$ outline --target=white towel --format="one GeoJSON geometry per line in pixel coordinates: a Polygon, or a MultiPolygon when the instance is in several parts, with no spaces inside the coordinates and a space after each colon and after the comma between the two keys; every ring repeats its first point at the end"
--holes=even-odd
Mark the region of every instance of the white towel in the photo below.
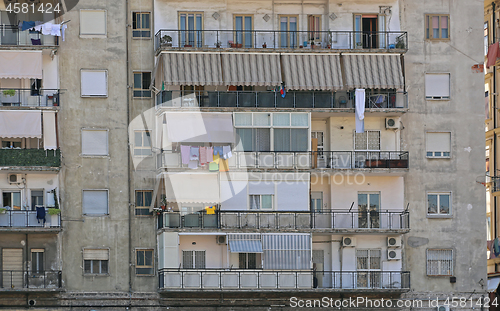
{"type": "Polygon", "coordinates": [[[364,123],[365,101],[365,89],[356,89],[355,94],[355,111],[356,129],[356,133],[364,133],[364,123]]]}
{"type": "Polygon", "coordinates": [[[44,23],[42,26],[42,34],[45,35],[51,35],[52,31],[52,26],[55,24],[49,23],[44,23]]]}
{"type": "Polygon", "coordinates": [[[57,24],[53,24],[52,27],[51,31],[51,35],[56,36],[61,36],[61,25],[57,24]]]}

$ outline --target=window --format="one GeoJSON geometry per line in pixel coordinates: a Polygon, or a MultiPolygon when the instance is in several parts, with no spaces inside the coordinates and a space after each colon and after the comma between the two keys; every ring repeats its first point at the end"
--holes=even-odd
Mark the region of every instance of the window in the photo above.
{"type": "Polygon", "coordinates": [[[2,140],[2,148],[22,148],[22,143],[21,139],[12,139],[12,138],[8,140],[2,140]]]}
{"type": "Polygon", "coordinates": [[[321,41],[321,32],[320,34],[321,28],[321,16],[319,15],[308,15],[308,36],[309,40],[314,41],[317,45],[317,42],[321,41]]]}
{"type": "Polygon", "coordinates": [[[107,31],[106,22],[107,24],[106,17],[106,10],[80,10],[80,35],[106,35],[107,31]]]}
{"type": "Polygon", "coordinates": [[[136,97],[143,97],[147,98],[151,97],[151,92],[149,89],[151,82],[151,72],[134,72],[134,85],[133,96],[136,97]]]}
{"type": "Polygon", "coordinates": [[[370,130],[368,130],[362,133],[355,133],[354,131],[354,142],[355,150],[370,150],[377,151],[381,149],[380,146],[381,145],[380,138],[380,131],[370,130]]]}
{"type": "Polygon", "coordinates": [[[380,192],[359,192],[358,195],[358,224],[359,228],[380,228],[380,214],[379,216],[380,208],[380,192]]]}
{"type": "Polygon", "coordinates": [[[136,191],[136,202],[135,215],[139,215],[148,216],[151,214],[149,210],[150,206],[151,206],[152,200],[153,191],[149,190],[139,190],[141,191],[136,191]]]}
{"type": "Polygon", "coordinates": [[[81,97],[107,97],[108,94],[107,89],[107,70],[81,70],[81,97]]]}
{"type": "Polygon", "coordinates": [[[307,151],[308,147],[308,129],[280,129],[274,129],[274,151],[307,151]]]}
{"type": "Polygon", "coordinates": [[[40,79],[30,79],[30,95],[33,96],[40,96],[41,94],[41,88],[42,80],[40,79]]]}
{"type": "Polygon", "coordinates": [[[239,269],[256,269],[257,267],[257,254],[255,253],[239,253],[239,269]]]}
{"type": "Polygon", "coordinates": [[[426,143],[426,154],[428,158],[449,158],[451,153],[451,132],[427,132],[426,143]]]}
{"type": "Polygon", "coordinates": [[[450,99],[450,74],[446,73],[426,73],[425,76],[425,93],[426,99],[437,99],[435,100],[450,99]]]}
{"type": "Polygon", "coordinates": [[[427,276],[453,276],[453,250],[449,249],[427,249],[427,276]]]}
{"type": "Polygon", "coordinates": [[[139,275],[152,275],[154,274],[153,269],[153,250],[136,250],[136,274],[139,275]]]}
{"type": "Polygon", "coordinates": [[[31,249],[31,269],[33,274],[43,274],[44,272],[44,249],[31,249]]]}
{"type": "Polygon", "coordinates": [[[234,27],[235,31],[234,38],[234,42],[237,44],[242,44],[243,47],[249,48],[253,48],[253,32],[252,34],[253,26],[253,15],[234,15],[234,27]]]}
{"type": "Polygon", "coordinates": [[[488,22],[485,22],[484,25],[484,55],[487,55],[489,44],[489,38],[488,40],[489,35],[488,22]]]}
{"type": "Polygon", "coordinates": [[[183,268],[186,269],[205,269],[205,261],[206,263],[205,256],[205,251],[184,251],[182,252],[183,258],[183,268]]]}
{"type": "Polygon", "coordinates": [[[377,249],[371,249],[367,250],[357,249],[356,252],[357,279],[357,288],[381,288],[381,277],[380,273],[381,269],[381,250],[377,249]]]}
{"type": "Polygon", "coordinates": [[[263,152],[271,150],[270,141],[270,128],[237,128],[236,132],[240,138],[241,142],[237,147],[240,151],[259,151],[263,152]]]}
{"type": "Polygon", "coordinates": [[[82,206],[82,210],[84,215],[106,215],[109,213],[108,208],[108,190],[83,190],[82,206]]]}
{"type": "Polygon", "coordinates": [[[151,150],[151,132],[149,131],[135,131],[134,134],[134,156],[147,156],[151,155],[152,151],[151,150]]]}
{"type": "Polygon", "coordinates": [[[87,156],[108,156],[108,130],[90,130],[92,129],[87,130],[83,129],[82,132],[82,155],[87,156]]]}
{"type": "Polygon", "coordinates": [[[83,253],[84,265],[84,274],[109,274],[109,249],[84,249],[83,253]]]}
{"type": "Polygon", "coordinates": [[[451,193],[427,193],[427,201],[428,215],[451,215],[451,193]]]}
{"type": "Polygon", "coordinates": [[[319,213],[323,211],[323,192],[318,192],[312,191],[311,194],[311,201],[310,206],[311,204],[311,210],[314,212],[319,213]]]}
{"type": "Polygon", "coordinates": [[[36,206],[44,206],[44,203],[43,190],[31,190],[31,210],[34,211],[36,210],[36,206]]]}
{"type": "Polygon", "coordinates": [[[298,16],[294,15],[290,16],[284,15],[280,15],[279,19],[280,21],[280,48],[297,48],[298,44],[298,32],[297,34],[298,26],[298,16]]]}
{"type": "Polygon", "coordinates": [[[485,91],[485,119],[488,120],[490,119],[490,115],[489,102],[489,91],[485,91]]]}
{"type": "Polygon", "coordinates": [[[2,192],[3,200],[3,207],[12,210],[20,210],[22,209],[21,200],[21,192],[19,191],[4,191],[2,192]]]}
{"type": "Polygon", "coordinates": [[[439,15],[427,14],[425,18],[426,30],[426,39],[441,40],[449,40],[449,15],[439,15]]]}
{"type": "Polygon", "coordinates": [[[273,195],[249,195],[250,205],[250,209],[253,210],[260,210],[258,209],[267,210],[272,210],[273,208],[273,195]]]}
{"type": "Polygon", "coordinates": [[[132,15],[132,26],[133,30],[132,33],[134,38],[148,38],[151,36],[150,25],[150,13],[146,12],[133,12],[132,15]]]}
{"type": "Polygon", "coordinates": [[[179,12],[179,19],[180,41],[180,47],[203,47],[203,12],[179,12]]]}

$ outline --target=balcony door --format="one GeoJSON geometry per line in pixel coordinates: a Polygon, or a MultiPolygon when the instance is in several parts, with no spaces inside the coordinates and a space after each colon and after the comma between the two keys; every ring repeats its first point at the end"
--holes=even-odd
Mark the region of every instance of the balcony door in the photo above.
{"type": "Polygon", "coordinates": [[[354,14],[354,29],[355,33],[354,36],[354,40],[355,48],[360,48],[371,49],[379,48],[379,36],[378,32],[383,30],[383,24],[379,22],[379,14],[354,14]],[[382,27],[382,29],[378,28],[382,27]]]}
{"type": "Polygon", "coordinates": [[[14,210],[20,210],[22,209],[21,200],[21,192],[19,191],[3,191],[2,195],[3,203],[3,207],[5,208],[10,207],[7,209],[14,210]]]}
{"type": "Polygon", "coordinates": [[[380,228],[380,192],[359,192],[358,195],[358,228],[380,228]]]}
{"type": "Polygon", "coordinates": [[[377,249],[368,249],[362,250],[358,249],[356,250],[357,276],[357,288],[381,288],[381,250],[377,249]]]}
{"type": "Polygon", "coordinates": [[[203,47],[203,12],[179,12],[179,35],[180,47],[203,47]]]}
{"type": "Polygon", "coordinates": [[[279,20],[280,18],[280,37],[279,35],[280,43],[280,48],[297,48],[298,42],[298,32],[297,34],[298,26],[298,16],[294,15],[280,15],[279,20]]]}
{"type": "Polygon", "coordinates": [[[323,192],[313,191],[315,192],[311,192],[311,211],[318,213],[322,211],[323,209],[323,192]]]}
{"type": "Polygon", "coordinates": [[[2,278],[2,284],[4,289],[19,289],[23,288],[23,278],[24,274],[23,267],[23,248],[2,248],[2,271],[3,269],[2,278]]]}
{"type": "Polygon", "coordinates": [[[183,256],[183,268],[186,269],[205,269],[206,265],[206,253],[203,249],[203,251],[194,251],[190,250],[192,251],[184,251],[182,252],[183,256]]]}
{"type": "Polygon", "coordinates": [[[234,15],[234,31],[235,29],[234,38],[234,44],[242,44],[242,47],[249,48],[253,48],[253,37],[252,33],[253,27],[253,15],[234,15]]]}

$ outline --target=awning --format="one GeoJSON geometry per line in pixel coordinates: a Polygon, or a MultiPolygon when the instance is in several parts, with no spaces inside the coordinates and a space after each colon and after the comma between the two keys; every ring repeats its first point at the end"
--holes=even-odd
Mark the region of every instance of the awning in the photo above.
{"type": "Polygon", "coordinates": [[[0,137],[5,138],[42,138],[41,111],[13,110],[5,110],[0,112],[0,137]]]}
{"type": "Polygon", "coordinates": [[[232,253],[263,253],[261,238],[259,234],[228,234],[228,241],[231,254],[232,253]]]}
{"type": "Polygon", "coordinates": [[[42,112],[43,118],[43,133],[44,149],[47,150],[53,150],[57,149],[56,128],[56,116],[55,118],[56,112],[54,111],[44,111],[42,112]]]}
{"type": "Polygon", "coordinates": [[[223,80],[225,85],[265,86],[276,86],[281,85],[282,80],[281,75],[280,57],[278,53],[271,54],[265,53],[221,53],[222,60],[223,80]]]}
{"type": "Polygon", "coordinates": [[[220,202],[219,195],[219,190],[218,173],[174,173],[168,174],[164,174],[166,198],[168,202],[187,203],[217,204],[220,202]]]}
{"type": "Polygon", "coordinates": [[[0,51],[0,78],[15,79],[20,79],[31,78],[42,79],[42,51],[35,51],[9,50],[7,51],[0,51]]]}
{"type": "MultiPolygon", "coordinates": [[[[160,58],[157,66],[162,66],[163,72],[163,81],[165,85],[223,85],[222,80],[220,54],[216,53],[177,53],[173,52],[171,53],[165,52],[159,55],[160,58]]],[[[162,81],[156,81],[157,85],[161,85],[162,81]]],[[[162,87],[156,87],[160,89],[162,87]]],[[[154,69],[159,70],[160,68],[154,69]]]]}
{"type": "Polygon", "coordinates": [[[331,54],[298,54],[300,53],[288,54],[284,53],[281,58],[282,62],[285,84],[287,89],[292,90],[338,90],[343,88],[340,60],[339,55],[331,54]]]}
{"type": "Polygon", "coordinates": [[[400,55],[386,55],[364,54],[347,55],[342,55],[345,81],[347,89],[361,88],[368,89],[404,89],[404,80],[402,72],[402,67],[400,55]]]}
{"type": "Polygon", "coordinates": [[[192,112],[190,113],[166,113],[167,130],[169,142],[193,142],[200,143],[204,142],[219,143],[234,143],[234,131],[231,113],[206,113],[192,112]]]}
{"type": "Polygon", "coordinates": [[[500,282],[500,276],[498,277],[496,277],[488,278],[487,285],[488,292],[493,292],[497,289],[500,282]]]}

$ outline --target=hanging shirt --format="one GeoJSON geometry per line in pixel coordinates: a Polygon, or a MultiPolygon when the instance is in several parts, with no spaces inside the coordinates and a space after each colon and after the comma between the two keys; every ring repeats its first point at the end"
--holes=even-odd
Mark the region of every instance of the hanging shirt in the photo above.
{"type": "Polygon", "coordinates": [[[191,147],[190,150],[190,160],[193,161],[198,161],[199,159],[199,147],[191,147]]]}
{"type": "Polygon", "coordinates": [[[207,151],[206,147],[200,147],[200,164],[203,165],[208,162],[207,159],[207,151]]]}
{"type": "Polygon", "coordinates": [[[67,29],[68,25],[65,24],[61,26],[62,40],[65,41],[65,30],[67,29]]]}
{"type": "Polygon", "coordinates": [[[181,152],[182,164],[186,165],[189,164],[190,156],[190,146],[185,146],[181,145],[181,152]]]}
{"type": "Polygon", "coordinates": [[[230,159],[228,158],[232,157],[231,148],[230,146],[223,146],[223,158],[226,159],[230,159]]]}
{"type": "Polygon", "coordinates": [[[51,35],[56,36],[61,36],[61,25],[57,24],[53,24],[51,30],[51,35]]]}
{"type": "Polygon", "coordinates": [[[213,147],[206,147],[206,162],[208,163],[213,161],[214,160],[213,157],[213,147]]]}
{"type": "Polygon", "coordinates": [[[51,35],[52,33],[52,28],[53,24],[51,23],[44,23],[42,26],[41,31],[42,29],[42,34],[45,35],[51,35]]]}

